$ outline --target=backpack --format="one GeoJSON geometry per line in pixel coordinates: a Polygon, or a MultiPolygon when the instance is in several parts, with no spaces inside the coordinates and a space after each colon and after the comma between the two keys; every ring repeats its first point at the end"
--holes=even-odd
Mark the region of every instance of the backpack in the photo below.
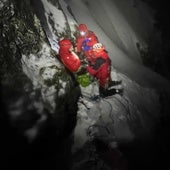
{"type": "Polygon", "coordinates": [[[91,78],[89,74],[88,73],[84,73],[86,74],[78,75],[76,78],[77,82],[83,87],[86,87],[90,85],[91,83],[91,78]]]}

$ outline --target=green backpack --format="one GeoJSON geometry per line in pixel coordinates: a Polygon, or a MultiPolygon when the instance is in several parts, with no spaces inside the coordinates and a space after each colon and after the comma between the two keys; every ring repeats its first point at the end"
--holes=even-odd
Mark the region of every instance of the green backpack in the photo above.
{"type": "Polygon", "coordinates": [[[91,81],[91,77],[90,77],[89,73],[84,73],[86,74],[78,75],[76,78],[78,82],[82,87],[86,87],[90,85],[91,81]]]}

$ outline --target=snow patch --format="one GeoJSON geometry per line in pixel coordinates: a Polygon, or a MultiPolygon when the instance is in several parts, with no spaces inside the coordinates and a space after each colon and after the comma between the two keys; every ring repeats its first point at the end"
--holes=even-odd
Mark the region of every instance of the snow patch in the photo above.
{"type": "Polygon", "coordinates": [[[53,35],[51,35],[55,38],[54,39],[56,39],[55,36],[56,38],[56,33],[55,31],[57,31],[58,33],[62,33],[65,28],[65,25],[66,23],[64,15],[62,11],[58,9],[59,8],[55,6],[48,1],[46,0],[41,0],[44,6],[46,18],[48,22],[48,25],[50,29],[51,33],[53,33],[53,35]],[[50,23],[52,23],[55,25],[52,26],[50,23]],[[55,29],[56,30],[54,30],[53,27],[54,26],[55,29]]]}
{"type": "MultiPolygon", "coordinates": [[[[33,86],[35,90],[37,89],[41,89],[41,93],[43,101],[47,103],[50,107],[50,111],[53,112],[55,109],[56,104],[55,103],[55,99],[57,91],[55,87],[55,84],[50,86],[47,86],[44,82],[53,78],[53,76],[57,73],[57,69],[54,67],[61,68],[61,66],[56,58],[50,56],[50,48],[47,44],[43,44],[42,49],[42,50],[35,55],[36,54],[31,54],[28,56],[23,55],[21,60],[24,73],[32,80],[33,86]]],[[[65,91],[62,89],[61,88],[62,93],[58,93],[63,95],[65,91]]],[[[61,84],[65,82],[60,81],[61,84]]]]}
{"type": "MultiPolygon", "coordinates": [[[[92,93],[92,87],[84,88],[80,90],[86,90],[82,92],[83,96],[79,99],[78,106],[79,109],[77,115],[77,124],[74,131],[74,143],[72,151],[75,152],[79,149],[83,147],[86,142],[91,140],[96,137],[108,143],[114,147],[115,143],[120,142],[127,142],[132,141],[135,137],[137,128],[140,131],[142,131],[147,134],[152,134],[152,130],[160,116],[160,111],[159,96],[155,90],[147,88],[142,87],[138,84],[127,77],[126,76],[114,71],[114,68],[112,71],[112,78],[115,80],[122,80],[122,84],[121,86],[124,90],[123,96],[118,95],[118,94],[104,98],[100,98],[96,101],[89,100],[92,93]],[[87,89],[91,91],[87,91],[87,89]]],[[[97,84],[95,88],[98,88],[97,84]]]]}
{"type": "Polygon", "coordinates": [[[67,18],[67,23],[68,21],[71,31],[73,38],[74,36],[73,34],[76,30],[75,25],[77,25],[77,23],[74,19],[73,17],[68,10],[68,7],[67,2],[66,4],[63,0],[59,0],[59,1],[61,5],[63,10],[64,10],[64,14],[65,14],[67,18]]]}

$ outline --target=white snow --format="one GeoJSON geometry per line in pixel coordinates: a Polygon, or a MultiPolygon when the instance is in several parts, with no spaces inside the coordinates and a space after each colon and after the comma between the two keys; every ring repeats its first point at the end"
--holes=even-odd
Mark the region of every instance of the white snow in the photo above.
{"type": "MultiPolygon", "coordinates": [[[[67,18],[67,20],[69,24],[70,29],[72,33],[76,31],[75,26],[76,24],[77,26],[77,22],[73,19],[73,17],[69,12],[67,7],[69,6],[62,0],[59,0],[60,4],[61,4],[62,8],[63,9],[65,14],[67,18]]],[[[73,33],[72,36],[74,36],[73,33]]]]}
{"type": "Polygon", "coordinates": [[[64,15],[61,10],[59,10],[56,6],[52,5],[49,1],[45,0],[41,0],[42,4],[43,3],[45,10],[46,19],[47,19],[49,25],[48,25],[51,31],[52,34],[53,32],[53,37],[56,37],[56,32],[54,32],[54,28],[53,30],[51,23],[50,25],[50,20],[52,20],[54,24],[55,29],[59,32],[57,33],[62,33],[65,27],[66,22],[64,18],[64,15]]]}
{"type": "MultiPolygon", "coordinates": [[[[53,112],[55,109],[56,104],[55,103],[56,92],[55,85],[50,86],[50,87],[45,84],[44,81],[50,79],[52,79],[54,75],[57,71],[53,66],[55,66],[59,68],[61,67],[61,65],[56,58],[50,56],[50,47],[46,45],[48,44],[44,44],[43,43],[42,50],[37,53],[39,54],[31,54],[28,56],[23,55],[21,60],[23,68],[24,73],[32,80],[33,85],[34,89],[41,89],[41,92],[42,98],[44,102],[49,103],[50,107],[50,112],[54,113],[53,112]]],[[[61,87],[59,94],[59,95],[63,95],[65,90],[64,91],[61,87]]],[[[65,83],[60,80],[60,84],[64,83],[62,86],[63,88],[65,87],[65,83]]]]}
{"type": "Polygon", "coordinates": [[[74,138],[73,153],[78,149],[80,149],[87,140],[91,140],[91,136],[102,136],[101,139],[108,141],[111,143],[116,141],[123,142],[128,142],[133,140],[135,136],[133,129],[136,125],[131,124],[131,122],[140,120],[139,126],[144,130],[146,134],[150,135],[155,124],[159,120],[160,106],[159,101],[159,97],[153,89],[145,88],[141,87],[135,82],[128,79],[125,75],[119,74],[120,78],[123,82],[124,93],[123,96],[115,95],[104,99],[100,98],[100,99],[94,102],[90,101],[86,96],[90,97],[91,93],[89,90],[89,96],[85,92],[84,98],[80,98],[78,105],[79,109],[77,116],[78,117],[77,122],[74,133],[74,138]],[[90,126],[90,131],[91,135],[89,135],[87,132],[90,126]],[[146,117],[151,117],[151,121],[146,117]]]}
{"type": "MultiPolygon", "coordinates": [[[[159,96],[156,91],[163,88],[169,91],[169,82],[157,74],[142,65],[141,59],[136,47],[136,43],[139,42],[143,48],[147,48],[147,39],[152,29],[152,13],[150,14],[144,4],[138,3],[136,8],[129,5],[129,1],[107,0],[104,1],[100,0],[87,0],[85,1],[75,0],[68,1],[78,23],[86,23],[90,30],[94,31],[105,46],[112,61],[112,80],[122,80],[122,86],[124,90],[123,96],[116,95],[103,99],[98,99],[96,103],[88,99],[89,97],[98,94],[98,84],[92,84],[86,88],[81,87],[83,97],[79,99],[78,103],[77,122],[73,135],[74,135],[74,144],[72,150],[74,152],[83,146],[85,142],[97,136],[110,143],[116,145],[116,141],[129,141],[133,140],[136,134],[134,131],[139,129],[149,136],[152,132],[154,126],[159,119],[160,109],[159,96]]],[[[52,77],[55,73],[55,69],[49,69],[49,66],[56,65],[58,66],[56,59],[49,56],[49,47],[44,45],[41,52],[36,55],[24,56],[22,58],[23,70],[32,81],[35,88],[41,88],[43,100],[49,103],[53,109],[55,108],[54,98],[56,92],[54,86],[48,87],[44,84],[44,80],[52,77]],[[42,75],[40,75],[40,68],[46,68],[42,75]]],[[[61,33],[65,27],[66,18],[71,28],[75,21],[73,17],[69,14],[64,1],[60,1],[65,12],[65,16],[55,7],[46,0],[42,0],[45,10],[46,17],[48,18],[50,13],[52,13],[51,18],[55,24],[55,29],[61,33]]],[[[54,30],[52,28],[49,22],[49,26],[54,37],[52,38],[56,39],[54,30]]],[[[62,81],[63,88],[60,90],[59,94],[64,94],[64,85],[62,81]]],[[[30,134],[34,134],[32,130],[30,134]]]]}

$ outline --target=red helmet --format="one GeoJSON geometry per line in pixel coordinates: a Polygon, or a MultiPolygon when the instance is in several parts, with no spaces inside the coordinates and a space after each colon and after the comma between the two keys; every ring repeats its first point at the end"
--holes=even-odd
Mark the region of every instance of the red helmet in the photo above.
{"type": "Polygon", "coordinates": [[[82,31],[87,32],[88,30],[87,26],[84,24],[79,24],[78,29],[80,31],[82,31]]]}
{"type": "Polygon", "coordinates": [[[79,24],[78,28],[78,32],[79,31],[81,36],[87,35],[86,34],[88,31],[88,29],[86,25],[84,24],[79,24]]]}
{"type": "Polygon", "coordinates": [[[60,49],[66,51],[64,50],[68,51],[72,46],[72,44],[70,40],[68,39],[62,39],[64,40],[60,40],[59,43],[60,49]]]}
{"type": "Polygon", "coordinates": [[[70,40],[68,39],[64,39],[59,41],[59,46],[72,46],[72,44],[70,40]]]}

